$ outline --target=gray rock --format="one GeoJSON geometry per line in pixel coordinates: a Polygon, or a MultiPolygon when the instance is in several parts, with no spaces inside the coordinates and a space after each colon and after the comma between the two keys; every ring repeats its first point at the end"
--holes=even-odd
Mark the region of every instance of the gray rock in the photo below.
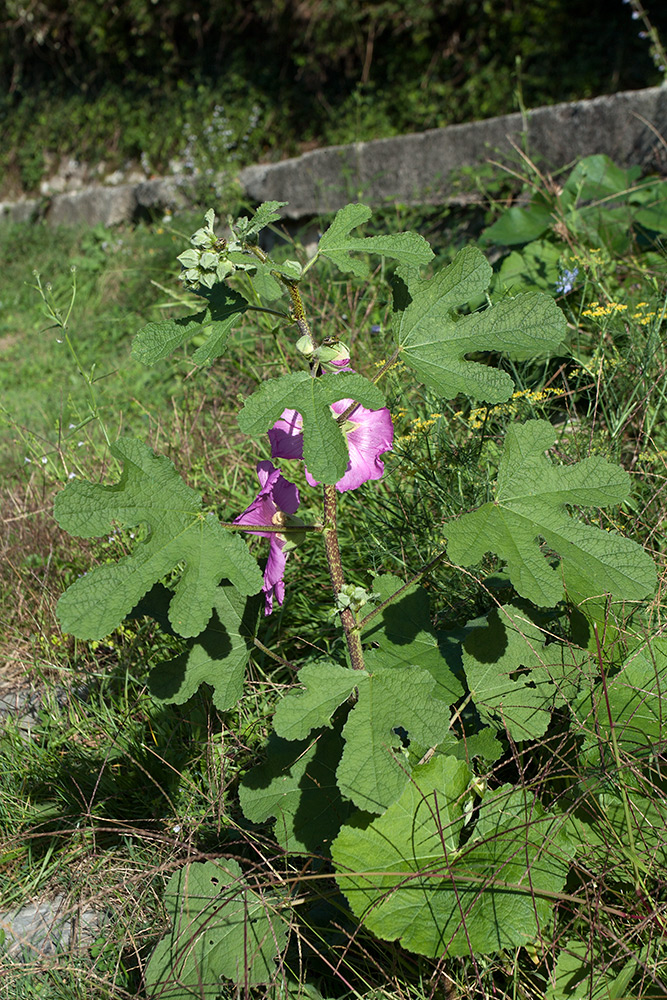
{"type": "Polygon", "coordinates": [[[15,716],[18,720],[18,727],[24,737],[28,737],[37,720],[40,706],[40,700],[35,691],[30,688],[18,688],[0,692],[0,720],[7,716],[15,716]]]}
{"type": "Polygon", "coordinates": [[[448,202],[453,195],[452,176],[463,167],[479,165],[489,160],[515,164],[524,142],[531,158],[550,171],[586,155],[605,153],[622,166],[637,164],[648,170],[667,172],[667,151],[661,135],[667,134],[667,86],[535,109],[525,115],[515,114],[408,135],[317,150],[277,164],[252,166],[240,172],[239,179],[247,195],[254,201],[283,200],[290,203],[283,211],[288,218],[296,219],[336,210],[348,202],[361,199],[375,205],[390,199],[412,204],[438,204],[448,202]]]}
{"type": "Polygon", "coordinates": [[[0,929],[4,934],[4,942],[0,949],[0,958],[21,962],[30,962],[64,953],[81,952],[90,946],[100,934],[101,929],[109,918],[108,912],[84,903],[72,906],[64,896],[57,896],[52,900],[44,900],[9,911],[0,911],[0,929]]]}
{"type": "MultiPolygon", "coordinates": [[[[43,691],[36,690],[30,687],[25,687],[10,688],[0,691],[0,723],[4,717],[12,716],[16,719],[18,728],[24,738],[29,739],[35,726],[39,721],[40,712],[50,704],[43,691]]],[[[83,684],[71,689],[56,685],[50,692],[50,697],[55,699],[58,707],[62,709],[71,701],[75,699],[80,702],[85,702],[89,699],[90,693],[88,686],[83,684]]]]}

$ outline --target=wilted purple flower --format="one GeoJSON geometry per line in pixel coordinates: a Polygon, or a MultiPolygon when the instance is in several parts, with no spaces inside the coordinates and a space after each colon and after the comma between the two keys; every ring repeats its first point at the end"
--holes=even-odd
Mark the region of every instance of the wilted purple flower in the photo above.
{"type": "MultiPolygon", "coordinates": [[[[335,485],[340,492],[358,488],[364,482],[381,478],[385,467],[379,456],[393,447],[393,427],[390,412],[387,408],[371,411],[358,404],[342,426],[341,431],[345,434],[348,446],[349,460],[346,472],[335,485]]],[[[302,416],[296,410],[286,410],[268,433],[274,458],[303,459],[302,416]]],[[[350,399],[343,399],[331,404],[334,416],[340,416],[354,401],[350,399]]],[[[310,485],[319,485],[305,469],[306,478],[310,485]]]]}
{"type": "MultiPolygon", "coordinates": [[[[279,469],[276,469],[270,461],[262,461],[256,466],[261,489],[256,498],[234,522],[241,525],[276,526],[299,522],[293,516],[300,505],[299,489],[283,477],[279,469]]],[[[284,595],[284,582],[283,577],[288,554],[284,550],[287,540],[286,536],[276,532],[252,531],[248,533],[268,538],[270,542],[269,554],[264,573],[265,615],[272,614],[274,595],[279,605],[283,603],[284,595]]]]}
{"type": "Polygon", "coordinates": [[[555,285],[556,292],[565,295],[572,291],[574,284],[579,272],[579,268],[575,268],[572,270],[564,270],[555,285]]]}

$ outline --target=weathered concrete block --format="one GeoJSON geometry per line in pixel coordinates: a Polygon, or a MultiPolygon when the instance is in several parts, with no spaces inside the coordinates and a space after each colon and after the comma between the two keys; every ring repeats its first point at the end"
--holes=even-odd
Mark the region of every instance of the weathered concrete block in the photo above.
{"type": "Polygon", "coordinates": [[[39,199],[24,199],[16,202],[0,202],[0,222],[15,223],[22,223],[34,221],[40,215],[40,203],[39,199]]]}
{"type": "MultiPolygon", "coordinates": [[[[667,86],[534,109],[523,116],[516,114],[396,137],[320,149],[280,163],[249,166],[238,177],[247,196],[255,202],[277,200],[290,202],[283,213],[286,219],[300,220],[336,210],[350,201],[363,200],[373,205],[397,200],[408,204],[442,204],[462,198],[452,182],[462,167],[474,167],[492,160],[521,167],[516,149],[527,147],[528,155],[543,169],[554,170],[589,154],[605,153],[622,166],[641,165],[645,170],[667,173],[667,86]]],[[[174,211],[189,204],[187,178],[175,176],[115,185],[98,185],[54,196],[44,215],[53,224],[111,225],[129,220],[142,211],[174,211]]],[[[44,202],[24,200],[13,204],[0,204],[0,221],[30,221],[43,211],[44,202]]]]}
{"type": "Polygon", "coordinates": [[[136,207],[135,185],[126,184],[111,188],[99,185],[74,192],[65,193],[54,197],[47,215],[48,221],[53,224],[93,226],[99,224],[110,226],[130,219],[136,207]]]}
{"type": "Polygon", "coordinates": [[[526,121],[519,113],[467,124],[455,125],[420,133],[318,150],[272,165],[251,166],[240,172],[240,181],[247,195],[255,201],[288,200],[285,217],[297,219],[337,209],[351,200],[363,200],[375,205],[393,199],[410,204],[437,204],[447,202],[453,196],[452,175],[463,167],[478,165],[490,160],[518,165],[516,148],[526,147],[529,155],[541,167],[552,171],[588,154],[605,153],[622,166],[637,164],[648,170],[667,172],[667,86],[534,109],[526,113],[526,121]]]}
{"type": "Polygon", "coordinates": [[[165,211],[174,211],[186,206],[187,200],[175,177],[164,177],[141,182],[134,188],[136,207],[154,212],[165,211]]]}

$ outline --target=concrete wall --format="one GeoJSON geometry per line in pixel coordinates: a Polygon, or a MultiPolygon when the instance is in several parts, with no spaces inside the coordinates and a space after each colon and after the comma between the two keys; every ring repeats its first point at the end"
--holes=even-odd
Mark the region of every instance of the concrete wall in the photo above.
{"type": "MultiPolygon", "coordinates": [[[[667,174],[667,86],[534,109],[526,114],[525,121],[519,113],[467,124],[450,126],[421,133],[321,149],[276,164],[251,166],[241,171],[239,178],[246,195],[256,203],[268,200],[289,201],[284,213],[285,219],[303,219],[334,210],[351,201],[362,200],[373,206],[394,199],[409,204],[440,204],[450,201],[457,194],[452,182],[461,167],[480,165],[490,160],[518,165],[517,148],[526,149],[533,162],[549,171],[592,153],[605,153],[622,166],[640,165],[648,172],[667,174]]],[[[188,203],[181,179],[176,176],[111,187],[99,185],[42,199],[0,204],[0,220],[21,221],[42,217],[55,224],[116,224],[149,212],[175,211],[188,203]]]]}

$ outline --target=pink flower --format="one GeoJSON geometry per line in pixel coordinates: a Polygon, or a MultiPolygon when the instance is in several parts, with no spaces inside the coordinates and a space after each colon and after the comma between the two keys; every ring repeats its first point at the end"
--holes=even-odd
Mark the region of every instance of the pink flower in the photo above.
{"type": "MultiPolygon", "coordinates": [[[[347,439],[349,458],[347,470],[336,486],[340,492],[358,488],[364,482],[381,478],[385,467],[379,456],[393,447],[393,426],[389,409],[369,410],[358,403],[341,428],[347,439]]],[[[273,458],[303,458],[302,416],[296,410],[285,410],[268,434],[271,445],[273,458]]],[[[335,416],[341,415],[354,401],[350,399],[342,399],[332,404],[331,408],[335,416]]],[[[305,469],[306,478],[310,485],[319,485],[305,469]]]]}
{"type": "MultiPolygon", "coordinates": [[[[299,506],[300,500],[298,488],[283,477],[279,469],[276,469],[270,461],[262,461],[256,466],[261,489],[256,498],[234,522],[241,525],[275,526],[298,522],[293,516],[299,506]]],[[[288,554],[284,550],[287,540],[286,536],[276,532],[251,531],[249,533],[270,539],[269,554],[264,573],[265,615],[272,614],[274,595],[279,605],[283,603],[284,595],[284,582],[283,577],[288,554]]]]}

